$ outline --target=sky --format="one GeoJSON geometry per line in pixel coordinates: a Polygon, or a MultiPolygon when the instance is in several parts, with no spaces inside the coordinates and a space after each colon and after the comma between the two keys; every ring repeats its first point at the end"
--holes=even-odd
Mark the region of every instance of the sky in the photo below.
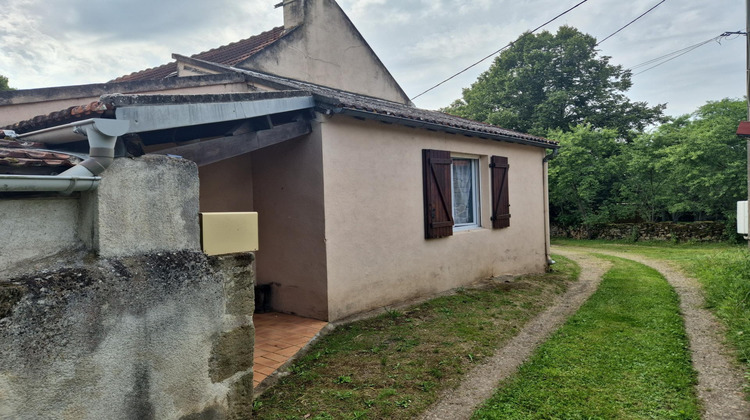
{"type": "MultiPolygon", "coordinates": [[[[283,24],[282,10],[273,8],[278,0],[0,0],[0,74],[9,78],[11,87],[22,89],[104,82],[126,74],[170,62],[172,53],[190,55],[251,36],[283,24]]],[[[525,32],[538,26],[582,0],[339,0],[339,4],[408,95],[413,97],[509,43],[525,32]]],[[[667,114],[675,116],[693,112],[706,101],[745,97],[746,64],[744,36],[737,36],[706,44],[690,53],[641,74],[634,70],[633,87],[627,94],[632,100],[667,105],[667,114]]],[[[741,0],[666,0],[649,14],[599,46],[599,55],[611,57],[611,62],[627,69],[647,61],[715,37],[726,31],[745,31],[745,2],[741,0]]],[[[662,0],[590,0],[543,29],[554,32],[562,25],[572,26],[601,40],[662,0]]],[[[492,64],[490,59],[413,102],[421,108],[436,109],[449,105],[492,64]]]]}

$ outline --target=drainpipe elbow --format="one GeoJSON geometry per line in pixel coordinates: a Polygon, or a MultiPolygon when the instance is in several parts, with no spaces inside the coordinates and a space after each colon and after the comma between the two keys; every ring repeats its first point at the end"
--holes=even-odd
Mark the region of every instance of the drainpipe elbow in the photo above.
{"type": "Polygon", "coordinates": [[[556,158],[559,153],[559,146],[554,148],[552,153],[550,154],[545,155],[544,159],[543,160],[544,163],[548,162],[556,158]]]}
{"type": "Polygon", "coordinates": [[[114,160],[114,151],[118,135],[126,133],[129,127],[129,121],[107,120],[95,120],[92,124],[75,128],[82,134],[85,134],[88,139],[90,148],[89,154],[89,158],[85,160],[76,166],[59,175],[66,176],[79,176],[83,177],[98,176],[108,168],[114,160]]]}

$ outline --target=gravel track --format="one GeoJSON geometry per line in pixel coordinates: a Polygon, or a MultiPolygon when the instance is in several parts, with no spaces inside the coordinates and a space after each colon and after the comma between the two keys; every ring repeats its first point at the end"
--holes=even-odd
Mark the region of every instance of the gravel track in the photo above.
{"type": "MultiPolygon", "coordinates": [[[[660,272],[677,292],[680,298],[680,306],[689,340],[693,366],[698,373],[698,395],[704,410],[703,418],[707,420],[750,420],[750,404],[745,400],[743,389],[746,384],[741,369],[735,361],[735,357],[725,344],[725,328],[706,307],[702,289],[697,280],[687,276],[675,264],[634,254],[600,250],[591,248],[584,251],[618,257],[635,261],[648,266],[660,272]]],[[[553,252],[560,252],[562,248],[556,247],[553,252]]]]}
{"type": "Polygon", "coordinates": [[[702,289],[696,280],[687,276],[672,263],[632,254],[589,248],[567,248],[555,246],[553,252],[574,260],[581,268],[580,280],[575,283],[545,311],[527,323],[518,335],[512,339],[493,356],[470,371],[456,389],[445,391],[440,400],[426,411],[420,419],[458,420],[469,419],[475,410],[492,395],[499,382],[516,372],[519,366],[526,361],[533,351],[566,321],[594,293],[611,264],[590,254],[595,253],[609,255],[638,262],[658,270],[679,294],[681,311],[684,318],[694,367],[698,373],[698,396],[704,409],[703,418],[707,420],[750,420],[750,404],[746,401],[742,390],[745,385],[741,368],[733,361],[734,357],[724,344],[724,327],[705,307],[702,289]]]}
{"type": "Polygon", "coordinates": [[[559,252],[580,264],[581,270],[579,281],[571,285],[566,293],[556,299],[555,303],[545,311],[528,322],[521,331],[493,356],[470,371],[462,381],[458,388],[446,391],[438,402],[432,406],[423,414],[422,419],[433,419],[452,420],[469,419],[479,405],[492,396],[498,382],[515,373],[519,366],[531,355],[533,351],[566,321],[596,290],[604,273],[610,268],[610,263],[585,254],[559,252]]]}

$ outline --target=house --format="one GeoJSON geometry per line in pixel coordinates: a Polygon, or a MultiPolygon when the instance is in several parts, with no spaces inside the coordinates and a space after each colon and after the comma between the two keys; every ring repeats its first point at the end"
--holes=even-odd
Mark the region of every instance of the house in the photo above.
{"type": "Polygon", "coordinates": [[[548,151],[558,149],[556,142],[436,112],[416,108],[334,0],[286,0],[284,4],[284,26],[245,40],[188,57],[175,54],[171,63],[125,76],[101,84],[0,93],[0,125],[20,134],[58,126],[89,117],[129,121],[127,133],[120,137],[120,155],[150,153],[180,156],[199,165],[201,211],[258,211],[260,250],[256,253],[257,283],[271,285],[271,306],[278,311],[330,321],[471,284],[478,279],[544,271],[549,259],[547,172],[548,151]]]}

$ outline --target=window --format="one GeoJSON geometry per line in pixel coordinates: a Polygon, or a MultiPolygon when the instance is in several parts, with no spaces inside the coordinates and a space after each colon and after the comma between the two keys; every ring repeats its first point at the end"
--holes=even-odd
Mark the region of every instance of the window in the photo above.
{"type": "MultiPolygon", "coordinates": [[[[440,238],[452,235],[454,230],[467,229],[480,226],[480,197],[489,191],[482,192],[479,180],[479,159],[458,156],[452,157],[449,151],[423,150],[424,223],[426,239],[440,238]]],[[[508,193],[508,158],[499,156],[492,156],[490,160],[491,187],[492,225],[495,230],[510,227],[510,205],[508,193]]]]}
{"type": "Polygon", "coordinates": [[[479,226],[479,200],[478,193],[479,189],[478,174],[478,159],[462,158],[453,158],[451,167],[452,191],[452,211],[454,223],[454,229],[465,229],[479,226]]]}

